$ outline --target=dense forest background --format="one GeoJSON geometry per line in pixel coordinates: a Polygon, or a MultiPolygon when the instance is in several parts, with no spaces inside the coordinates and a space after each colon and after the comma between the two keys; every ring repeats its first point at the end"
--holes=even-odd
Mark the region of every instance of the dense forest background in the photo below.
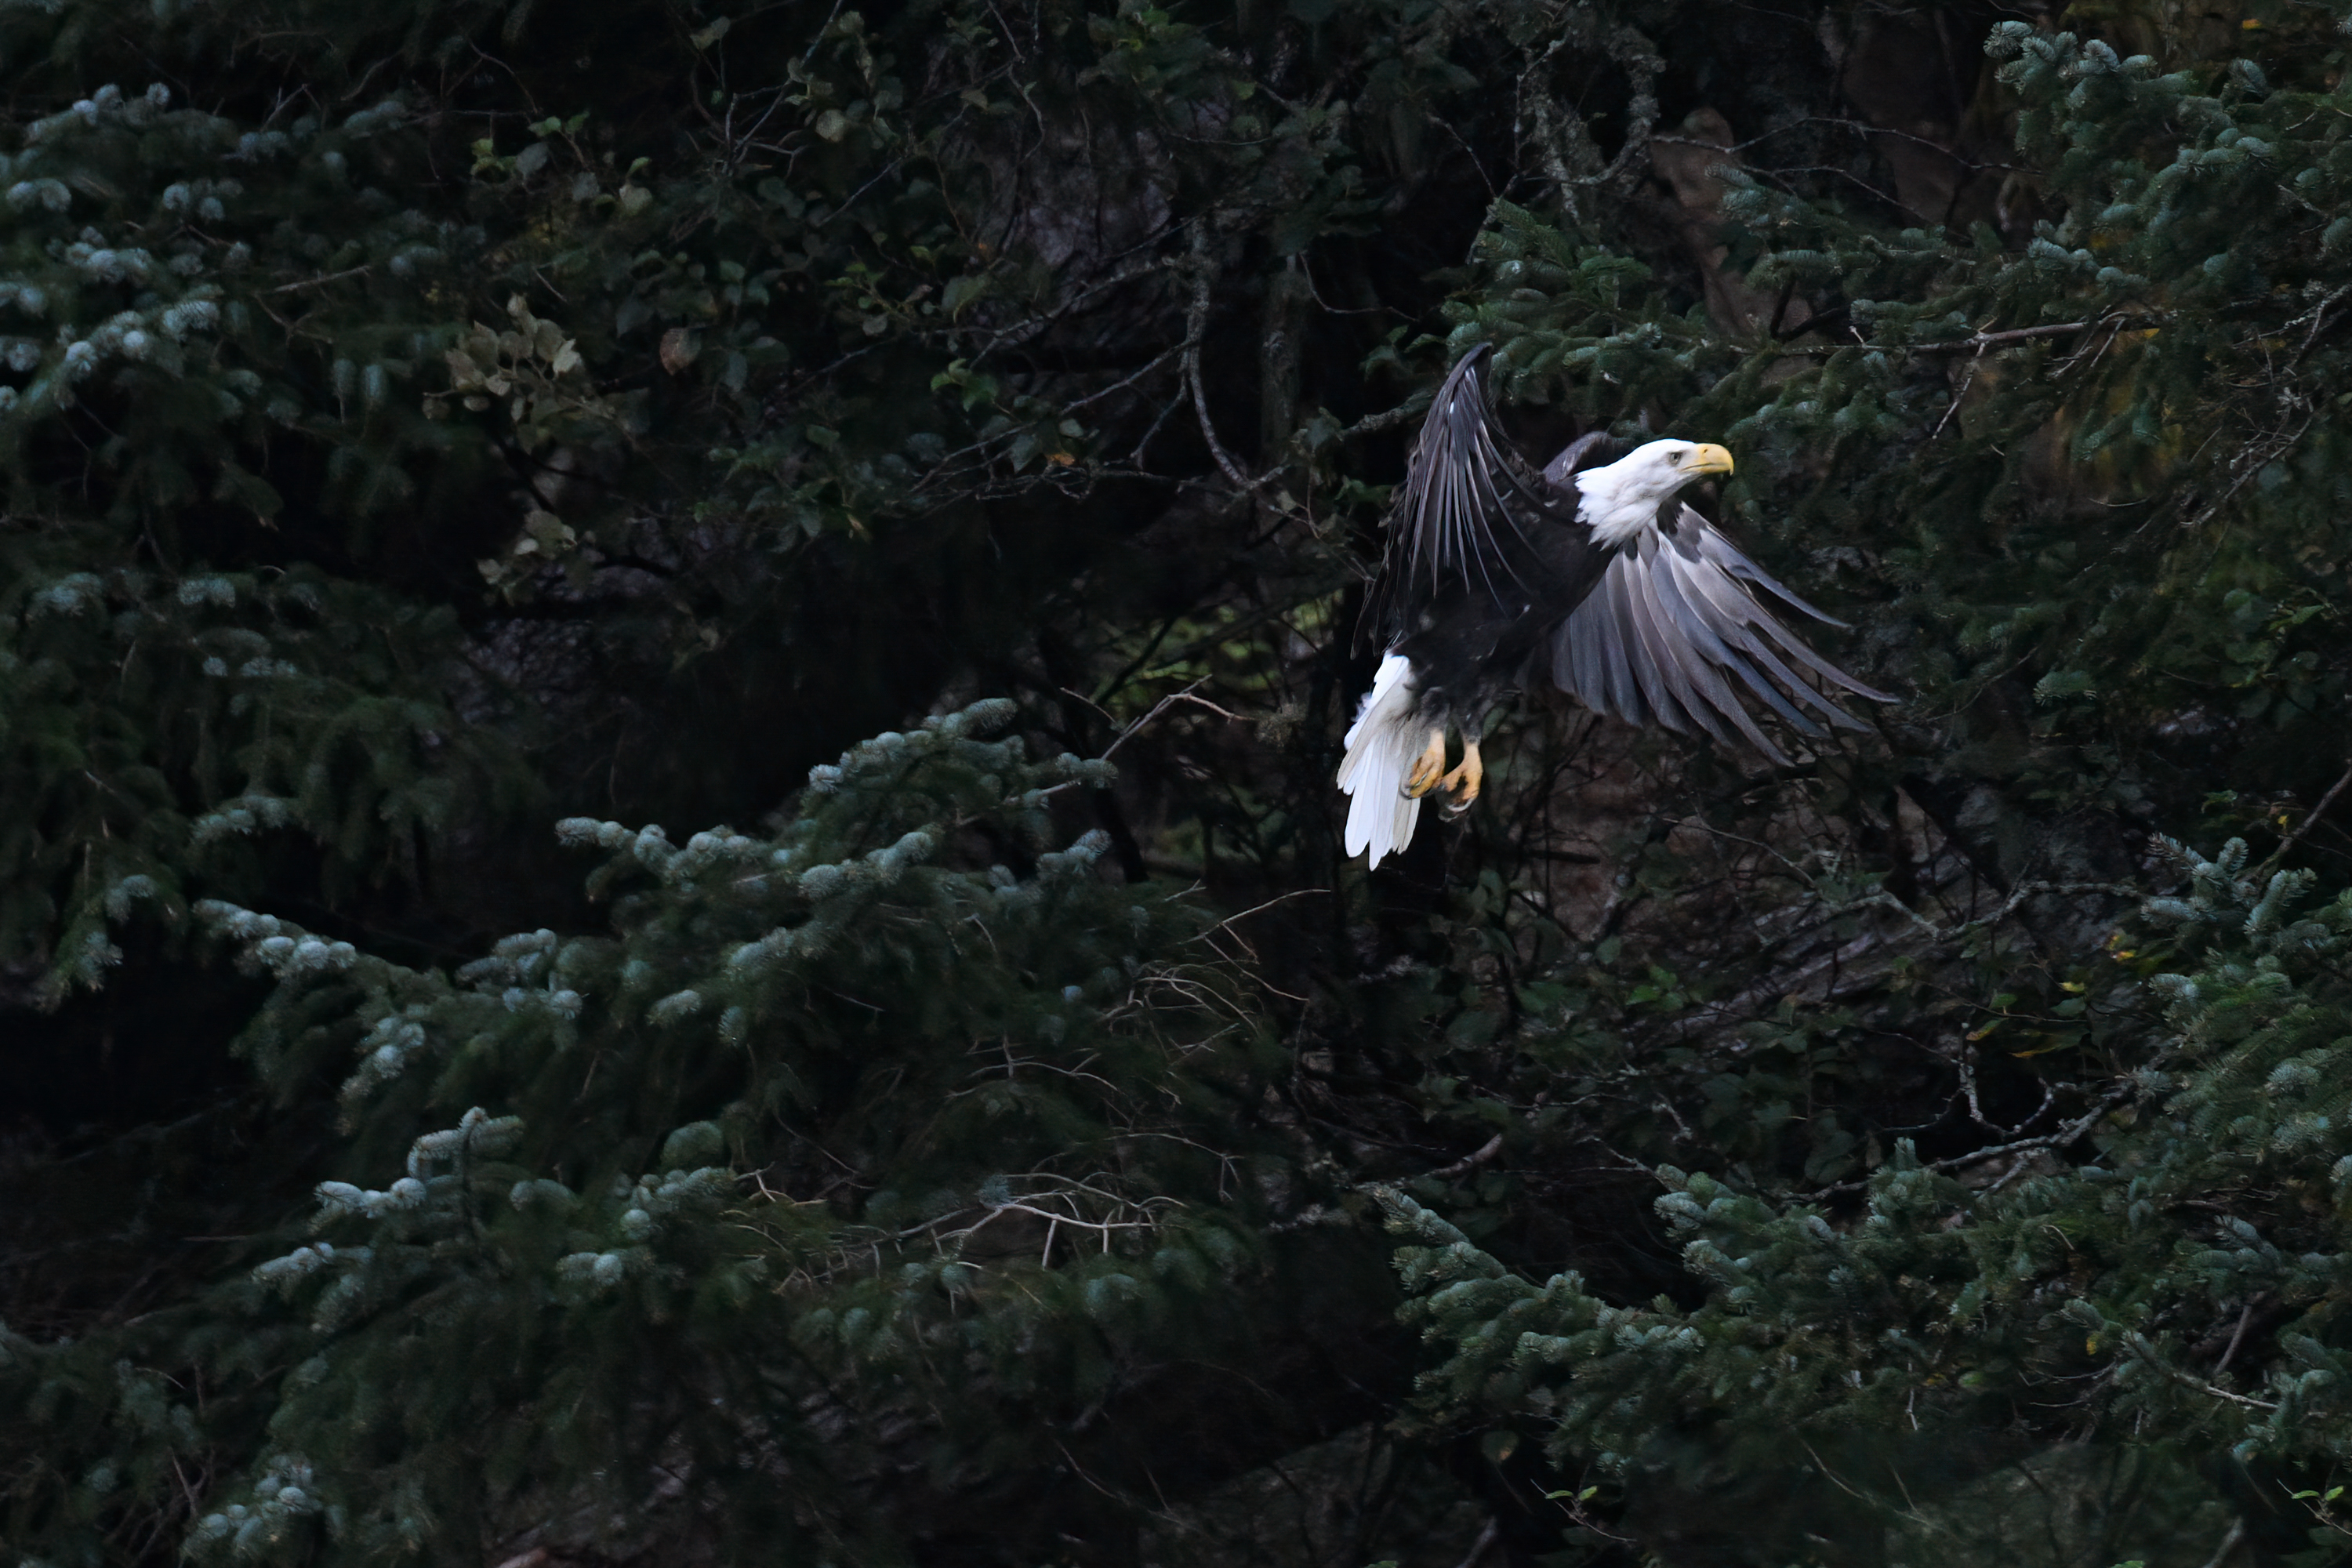
{"type": "Polygon", "coordinates": [[[2318,1564],[2352,1546],[2352,39],[2334,2],[1129,1],[14,0],[0,11],[0,1559],[31,1568],[142,1563],[1517,1565],[2318,1564]],[[1851,624],[1825,650],[1904,700],[1785,768],[1529,697],[1494,725],[1486,799],[1373,875],[1338,851],[1337,742],[1372,661],[1349,650],[1388,494],[1436,380],[1472,343],[1493,343],[1503,416],[1538,455],[1592,428],[1723,442],[1738,472],[1699,500],[1771,570],[1851,624]]]}

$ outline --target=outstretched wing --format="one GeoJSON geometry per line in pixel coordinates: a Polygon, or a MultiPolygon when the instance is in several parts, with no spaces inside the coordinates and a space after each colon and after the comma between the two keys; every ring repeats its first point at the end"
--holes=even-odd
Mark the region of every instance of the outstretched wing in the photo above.
{"type": "Polygon", "coordinates": [[[1490,351],[1483,344],[1465,353],[1440,387],[1412,451],[1403,488],[1392,511],[1382,568],[1359,631],[1358,647],[1384,646],[1419,627],[1424,611],[1438,599],[1462,596],[1500,607],[1521,605],[1541,594],[1549,575],[1526,530],[1540,517],[1567,521],[1573,510],[1547,490],[1510,447],[1488,407],[1482,371],[1490,351]]]}
{"type": "Polygon", "coordinates": [[[1694,725],[1729,745],[1733,730],[1776,764],[1789,761],[1759,726],[1749,703],[1760,703],[1805,737],[1825,736],[1822,721],[1857,731],[1865,727],[1823,693],[1822,685],[1873,700],[1895,700],[1831,665],[1778,621],[1756,589],[1819,621],[1843,626],[1779,584],[1686,505],[1666,528],[1644,530],[1635,543],[1613,557],[1597,586],[1552,634],[1551,671],[1557,684],[1597,711],[1685,732],[1694,725]]]}

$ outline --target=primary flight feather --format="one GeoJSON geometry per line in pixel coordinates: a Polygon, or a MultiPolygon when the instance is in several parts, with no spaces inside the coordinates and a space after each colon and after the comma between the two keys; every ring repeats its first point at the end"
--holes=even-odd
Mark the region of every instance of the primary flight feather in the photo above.
{"type": "Polygon", "coordinates": [[[1877,701],[1894,700],[1830,664],[1777,620],[1764,595],[1820,621],[1842,626],[1780,584],[1677,497],[1687,484],[1734,467],[1720,445],[1654,440],[1604,463],[1605,438],[1587,436],[1536,473],[1510,447],[1489,410],[1480,370],[1489,352],[1482,345],[1463,357],[1439,390],[1416,444],[1358,641],[1384,652],[1347,740],[1337,783],[1350,800],[1344,840],[1349,854],[1367,853],[1372,866],[1410,841],[1423,796],[1442,788],[1457,814],[1476,799],[1483,775],[1479,726],[1489,706],[1531,676],[1549,679],[1598,712],[1750,746],[1779,763],[1787,760],[1750,712],[1759,704],[1801,735],[1822,737],[1826,724],[1863,729],[1822,687],[1877,701]],[[1458,727],[1465,737],[1463,761],[1446,770],[1446,734],[1458,727]]]}

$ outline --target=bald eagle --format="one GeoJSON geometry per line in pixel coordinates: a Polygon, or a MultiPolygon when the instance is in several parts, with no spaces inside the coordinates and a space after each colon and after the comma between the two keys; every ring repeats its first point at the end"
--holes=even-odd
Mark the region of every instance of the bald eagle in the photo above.
{"type": "Polygon", "coordinates": [[[1348,854],[1369,853],[1371,867],[1410,842],[1423,796],[1443,788],[1450,815],[1467,809],[1479,794],[1481,723],[1488,709],[1510,689],[1545,678],[1596,711],[1687,733],[1693,725],[1727,745],[1738,736],[1776,763],[1788,761],[1748,710],[1757,701],[1805,737],[1825,736],[1822,723],[1864,728],[1790,664],[1833,688],[1875,701],[1895,700],[1831,665],[1780,624],[1757,590],[1814,619],[1839,626],[1751,562],[1677,495],[1695,479],[1733,471],[1732,456],[1720,445],[1652,440],[1609,462],[1606,437],[1586,436],[1534,473],[1507,444],[1488,406],[1480,370],[1489,353],[1483,344],[1462,358],[1439,390],[1412,453],[1381,569],[1358,634],[1358,652],[1377,645],[1384,655],[1346,740],[1337,784],[1351,798],[1344,837],[1348,854]],[[1447,771],[1447,731],[1459,727],[1465,740],[1462,763],[1447,771]]]}

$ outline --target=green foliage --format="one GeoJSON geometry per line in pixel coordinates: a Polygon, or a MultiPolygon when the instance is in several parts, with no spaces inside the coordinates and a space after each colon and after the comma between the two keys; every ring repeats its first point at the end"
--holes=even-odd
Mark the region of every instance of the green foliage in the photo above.
{"type": "MultiPolygon", "coordinates": [[[[1937,922],[1826,854],[1781,873],[1843,939],[1870,940],[1870,909],[1909,921],[1875,935],[1976,965],[1975,1012],[1900,958],[1823,1014],[1730,1015],[1735,1048],[1643,1020],[1731,994],[1737,979],[1687,995],[1668,972],[1633,984],[1612,940],[1588,950],[1535,913],[1521,917],[1512,1047],[1543,1064],[1450,1060],[1450,1100],[1533,1145],[1592,1123],[1570,1111],[1507,1119],[1528,1096],[1593,1107],[1689,1073],[1672,1134],[1627,1102],[1600,1118],[1611,1146],[1661,1161],[1657,1215],[1681,1247],[1682,1284],[1650,1302],[1574,1270],[1530,1277],[1488,1250],[1517,1205],[1503,1191],[1465,1208],[1442,1182],[1383,1190],[1414,1317],[1439,1350],[1420,1408],[1437,1431],[1496,1421],[1542,1428],[1553,1467],[1641,1482],[1687,1470],[1690,1447],[1763,1474],[1789,1437],[1811,1445],[1809,1473],[1876,1506],[1876,1530],[2064,1432],[2218,1455],[2271,1476],[2332,1476],[2352,1426],[2336,1405],[2341,1203],[2341,901],[2303,910],[2310,871],[2245,872],[2246,843],[2208,863],[2175,849],[2188,888],[2144,906],[2157,934],[2108,940],[2108,919],[2049,904],[2030,960],[1995,921],[1937,922]],[[2037,1068],[2042,1108],[2011,1131],[1984,1119],[1967,1064],[1960,1083],[1990,1146],[1930,1157],[1853,1118],[1895,1040],[1967,1029],[2020,1059],[2088,1051],[2082,1071],[2037,1068]],[[1652,1043],[1636,1066],[1616,1030],[1652,1043]]],[[[2147,814],[2180,776],[2268,788],[2342,751],[2343,492],[2332,388],[2344,375],[2332,243],[2343,52],[2182,68],[2011,21],[1990,37],[2042,214],[2026,243],[1910,227],[1727,167],[1723,210],[1749,285],[1781,286],[1843,318],[1829,343],[1739,337],[1669,309],[1652,280],[1571,227],[1499,207],[1454,341],[1494,340],[1521,390],[1620,425],[1659,403],[1742,452],[1731,510],[1811,545],[1817,568],[1866,571],[1895,590],[1875,634],[1902,649],[1937,725],[1891,736],[1906,794],[1929,805],[1969,790],[1976,820],[1942,823],[2013,889],[2004,916],[2073,866],[2055,813],[2147,814]]],[[[2290,1537],[2335,1522],[2318,1503],[2284,1510],[2290,1537]]]]}
{"type": "MultiPolygon", "coordinates": [[[[2090,1426],[2327,1474],[2346,1464],[2352,1414],[2343,1404],[2346,1161],[2337,1154],[2352,1010],[2341,958],[2352,933],[2352,890],[2307,907],[2308,872],[2245,873],[2245,845],[2235,840],[2212,862],[2182,853],[2187,896],[2150,900],[2144,917],[2170,934],[2179,964],[2150,982],[2171,1003],[2135,1073],[2080,1123],[1982,1161],[1925,1165],[1906,1140],[1867,1184],[1862,1213],[1780,1202],[1671,1168],[1656,1211],[1682,1239],[1682,1261],[1702,1300],[1614,1306],[1571,1271],[1538,1284],[1510,1272],[1444,1220],[1401,1192],[1383,1194],[1415,1318],[1445,1355],[1423,1384],[1425,1414],[1442,1420],[1469,1407],[1522,1412],[1545,1425],[1557,1463],[1587,1457],[1608,1471],[1655,1458],[1664,1434],[1719,1426],[1753,1443],[1778,1432],[1836,1453],[1849,1432],[1926,1433],[1964,1444],[1989,1426],[2090,1426]],[[2208,1369],[2216,1335],[2238,1354],[2227,1377],[2208,1369]],[[2050,1158],[2084,1139],[2094,1158],[2071,1167],[2050,1158]],[[2257,1312],[2266,1331],[2243,1337],[2257,1312]]],[[[1857,1457],[1843,1479],[1898,1511],[1916,1477],[1857,1457]]]]}
{"type": "Polygon", "coordinates": [[[815,773],[803,811],[759,836],[717,827],[673,846],[659,829],[572,819],[564,837],[610,855],[591,880],[614,905],[609,937],[518,933],[455,974],[404,967],[226,903],[198,912],[277,986],[247,1037],[262,1079],[289,1092],[322,1068],[341,1073],[348,1169],[383,1184],[320,1183],[309,1240],[261,1263],[205,1303],[204,1374],[239,1390],[196,1416],[144,1375],[109,1380],[79,1348],[16,1345],[10,1381],[41,1432],[108,1435],[17,1495],[16,1531],[39,1530],[68,1561],[100,1550],[92,1525],[171,1492],[174,1466],[223,1441],[263,1441],[262,1457],[194,1523],[187,1550],[200,1562],[298,1562],[326,1550],[360,1561],[436,1562],[527,1525],[532,1510],[581,1510],[580,1541],[613,1542],[590,1479],[654,1463],[691,1471],[741,1551],[830,1537],[889,1552],[889,1525],[856,1504],[872,1473],[905,1461],[892,1413],[929,1412],[924,1463],[987,1474],[1045,1463],[1049,1413],[1103,1399],[1138,1353],[1213,1352],[1244,1329],[1259,1245],[1239,1177],[1235,1116],[1266,1056],[1257,1020],[1188,905],[1095,876],[1103,834],[1049,849],[1053,797],[1109,778],[1102,763],[1027,761],[1020,739],[985,740],[1014,710],[995,699],[907,733],[878,736],[815,773]],[[973,858],[992,843],[1017,851],[1025,873],[973,858]]]}
{"type": "Polygon", "coordinates": [[[126,1169],[100,1238],[39,1237],[26,1205],[0,1204],[8,1289],[0,1536],[40,1563],[598,1560],[1460,1562],[1477,1553],[1770,1564],[2012,1547],[2028,1490],[2081,1554],[2187,1551],[2082,1523],[2098,1497],[2190,1531],[2235,1508],[2273,1552],[2341,1521],[2342,944],[2352,904],[2324,901],[2346,721],[2346,44],[2316,8],[2076,5],[2042,30],[1984,8],[1606,5],[654,6],[64,5],[0,9],[10,89],[0,340],[0,1008],[19,1060],[105,1090],[0,1151],[0,1181],[126,1169]],[[1837,657],[1907,696],[1869,739],[1778,770],[1526,706],[1496,731],[1488,800],[1370,879],[1338,853],[1328,774],[1363,665],[1347,653],[1360,571],[1426,387],[1478,341],[1532,443],[1592,428],[1705,436],[1738,454],[1717,509],[1771,569],[1842,616],[1837,657]],[[154,1127],[199,1129],[200,1225],[139,1154],[154,1127]],[[1375,1205],[1397,1226],[1424,1380],[1410,1404],[1375,1205]]]}

